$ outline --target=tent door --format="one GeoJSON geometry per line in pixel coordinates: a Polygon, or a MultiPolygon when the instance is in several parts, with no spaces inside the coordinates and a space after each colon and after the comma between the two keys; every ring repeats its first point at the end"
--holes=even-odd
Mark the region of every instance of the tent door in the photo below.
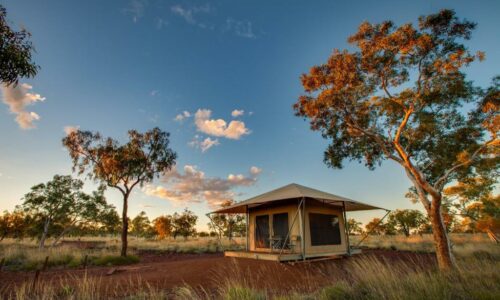
{"type": "Polygon", "coordinates": [[[288,213],[281,213],[277,214],[273,214],[273,236],[272,240],[274,241],[274,247],[277,248],[282,249],[285,244],[285,239],[287,238],[289,229],[288,218],[288,213]]]}
{"type": "Polygon", "coordinates": [[[261,216],[256,216],[255,223],[256,224],[255,229],[255,248],[269,248],[270,246],[270,234],[269,219],[269,215],[259,215],[261,216]]]}

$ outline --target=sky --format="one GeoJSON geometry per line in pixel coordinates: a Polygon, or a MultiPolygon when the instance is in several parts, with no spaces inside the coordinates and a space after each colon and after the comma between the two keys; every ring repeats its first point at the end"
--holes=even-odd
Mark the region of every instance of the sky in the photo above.
{"type": "MultiPolygon", "coordinates": [[[[486,51],[486,62],[467,67],[466,74],[478,84],[485,87],[500,68],[500,40],[498,35],[500,2],[496,1],[202,1],[124,0],[120,1],[2,0],[14,28],[25,27],[31,32],[36,51],[34,59],[42,68],[34,79],[23,80],[16,90],[3,90],[0,106],[0,210],[12,210],[33,185],[48,181],[56,174],[72,174],[70,157],[60,142],[67,132],[76,129],[99,131],[124,143],[128,129],[145,131],[154,127],[170,132],[171,148],[178,153],[177,166],[164,177],[134,191],[129,204],[129,217],[145,211],[151,219],[188,208],[199,216],[198,229],[205,230],[208,219],[204,215],[225,199],[243,200],[290,183],[296,183],[389,209],[406,208],[421,209],[421,205],[412,203],[404,197],[410,184],[403,170],[392,162],[385,162],[373,172],[355,162],[347,162],[342,170],[330,169],[323,162],[323,153],[328,143],[318,132],[311,131],[307,122],[295,116],[292,107],[303,91],[299,78],[312,66],[326,61],[334,48],[352,49],[346,40],[363,21],[376,22],[392,19],[397,25],[416,21],[419,16],[437,12],[444,7],[454,9],[459,17],[478,22],[478,27],[468,44],[471,50],[486,51]]],[[[348,214],[364,222],[383,215],[383,210],[348,214]]],[[[107,198],[120,212],[122,205],[120,194],[108,189],[107,198]]],[[[85,181],[88,192],[96,187],[94,182],[85,181]]]]}

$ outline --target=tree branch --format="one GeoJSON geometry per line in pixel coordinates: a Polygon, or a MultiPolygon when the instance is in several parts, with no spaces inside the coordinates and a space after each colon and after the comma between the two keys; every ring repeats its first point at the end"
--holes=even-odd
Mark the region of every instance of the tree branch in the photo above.
{"type": "Polygon", "coordinates": [[[442,189],[445,184],[446,179],[450,176],[452,172],[453,172],[459,168],[471,163],[481,152],[483,150],[486,148],[496,140],[495,138],[492,138],[481,146],[472,154],[468,160],[456,164],[446,171],[444,173],[436,182],[434,185],[436,189],[440,190],[441,189],[442,189]]]}
{"type": "Polygon", "coordinates": [[[405,168],[405,171],[408,177],[413,183],[413,184],[415,187],[420,200],[428,212],[430,209],[431,204],[426,195],[425,192],[415,178],[408,168],[405,168]]]}

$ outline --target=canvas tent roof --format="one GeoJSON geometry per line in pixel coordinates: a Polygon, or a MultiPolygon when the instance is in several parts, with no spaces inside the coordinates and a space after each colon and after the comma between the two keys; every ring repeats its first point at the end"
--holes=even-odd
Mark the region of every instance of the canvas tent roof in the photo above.
{"type": "Polygon", "coordinates": [[[293,183],[282,187],[244,201],[239,202],[227,207],[219,209],[211,213],[246,213],[248,208],[256,207],[267,203],[296,198],[312,198],[333,205],[342,206],[345,201],[345,205],[346,211],[356,211],[365,210],[384,209],[340,196],[328,193],[300,185],[293,183]]]}

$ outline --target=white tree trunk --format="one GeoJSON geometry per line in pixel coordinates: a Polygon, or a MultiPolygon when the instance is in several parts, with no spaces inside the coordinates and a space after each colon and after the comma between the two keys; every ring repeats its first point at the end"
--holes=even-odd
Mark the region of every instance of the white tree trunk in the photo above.
{"type": "Polygon", "coordinates": [[[46,222],[45,220],[44,228],[40,241],[39,248],[42,249],[45,247],[45,241],[48,234],[48,230],[50,223],[50,218],[47,218],[46,222]]]}

